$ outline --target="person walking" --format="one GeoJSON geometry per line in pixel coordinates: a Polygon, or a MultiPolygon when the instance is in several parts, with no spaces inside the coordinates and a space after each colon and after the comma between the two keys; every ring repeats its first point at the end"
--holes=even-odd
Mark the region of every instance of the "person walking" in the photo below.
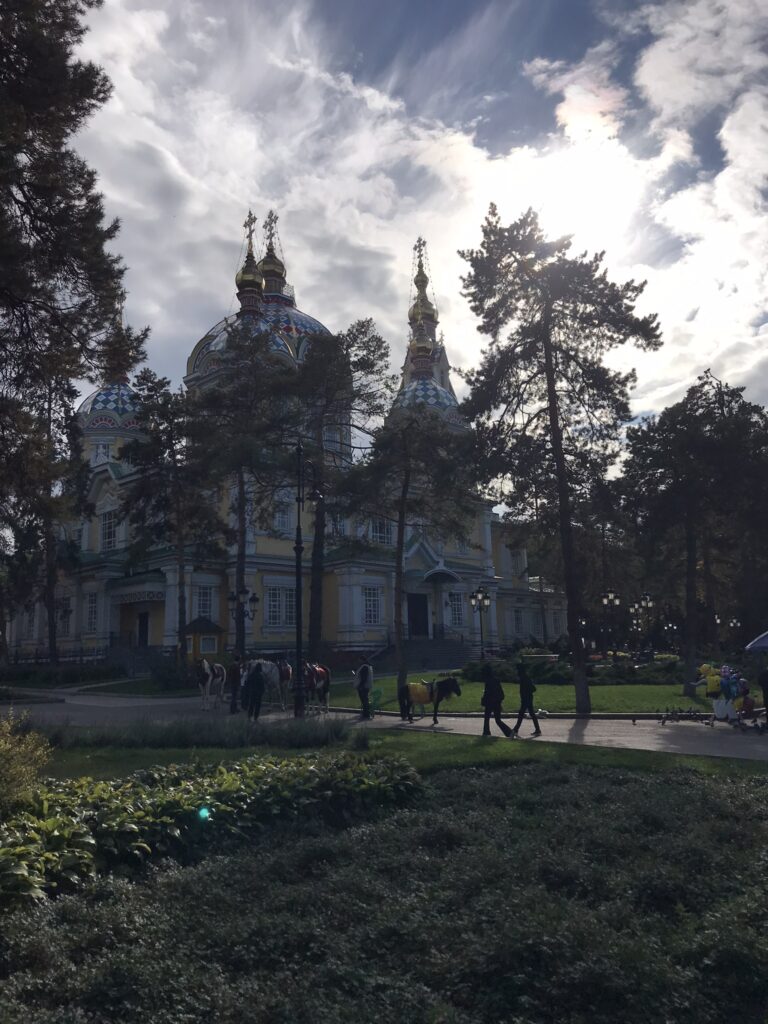
{"type": "Polygon", "coordinates": [[[762,691],[763,701],[766,717],[768,721],[768,665],[764,661],[762,668],[757,677],[757,684],[762,691]]]}
{"type": "Polygon", "coordinates": [[[520,707],[517,722],[513,730],[516,737],[526,713],[530,714],[534,727],[533,737],[541,736],[541,731],[537,717],[534,710],[533,697],[536,688],[529,676],[527,667],[521,662],[517,668],[520,694],[520,707]]]}
{"type": "Polygon", "coordinates": [[[496,677],[490,664],[486,662],[482,665],[481,678],[484,683],[484,690],[480,700],[484,710],[484,719],[483,736],[491,736],[490,720],[492,716],[497,725],[504,735],[509,738],[515,738],[513,731],[501,718],[502,707],[505,695],[500,682],[496,677]]]}
{"type": "Polygon", "coordinates": [[[236,653],[233,658],[233,662],[229,667],[227,671],[227,681],[230,688],[230,714],[234,714],[238,712],[238,701],[241,682],[241,660],[240,655],[236,653]]]}
{"type": "Polygon", "coordinates": [[[355,687],[360,701],[362,718],[365,720],[371,719],[370,708],[370,695],[373,685],[373,668],[364,656],[362,662],[356,673],[356,680],[355,687]]]}
{"type": "Polygon", "coordinates": [[[255,661],[246,675],[243,696],[243,704],[248,716],[249,721],[258,721],[266,682],[263,673],[263,667],[260,661],[255,661]]]}

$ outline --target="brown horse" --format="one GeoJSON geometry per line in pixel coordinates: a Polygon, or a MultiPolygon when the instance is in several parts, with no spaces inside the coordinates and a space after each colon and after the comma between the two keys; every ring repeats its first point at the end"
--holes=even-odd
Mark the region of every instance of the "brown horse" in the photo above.
{"type": "Polygon", "coordinates": [[[305,662],[303,664],[305,690],[310,706],[314,705],[326,712],[328,711],[328,703],[331,680],[331,673],[329,667],[316,663],[305,662]]]}

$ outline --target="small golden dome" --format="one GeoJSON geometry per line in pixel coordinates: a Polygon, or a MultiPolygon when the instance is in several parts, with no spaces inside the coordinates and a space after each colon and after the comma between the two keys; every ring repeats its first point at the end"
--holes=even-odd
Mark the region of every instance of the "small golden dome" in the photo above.
{"type": "Polygon", "coordinates": [[[286,277],[286,272],[284,263],[276,254],[273,245],[270,243],[263,258],[258,262],[257,266],[264,279],[271,278],[278,278],[284,281],[286,277]]]}
{"type": "Polygon", "coordinates": [[[434,343],[427,331],[423,319],[419,318],[415,325],[413,332],[413,336],[409,346],[411,356],[430,356],[434,348],[434,343]]]}
{"type": "Polygon", "coordinates": [[[263,276],[255,260],[252,250],[250,247],[243,266],[236,275],[235,280],[238,291],[247,288],[255,288],[259,290],[263,290],[263,276]]]}
{"type": "Polygon", "coordinates": [[[417,290],[416,297],[408,312],[408,319],[411,324],[424,319],[437,323],[437,309],[427,296],[427,287],[429,279],[425,271],[422,259],[419,255],[417,272],[413,280],[417,290]]]}

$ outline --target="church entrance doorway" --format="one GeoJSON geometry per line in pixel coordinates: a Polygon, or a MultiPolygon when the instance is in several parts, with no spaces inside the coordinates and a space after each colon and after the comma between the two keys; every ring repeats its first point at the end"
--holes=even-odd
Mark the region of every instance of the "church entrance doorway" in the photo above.
{"type": "Polygon", "coordinates": [[[149,612],[143,612],[138,614],[137,619],[137,645],[140,647],[147,647],[149,644],[149,612]]]}
{"type": "Polygon", "coordinates": [[[428,637],[429,633],[428,622],[428,598],[426,594],[407,594],[408,621],[409,638],[428,637]]]}

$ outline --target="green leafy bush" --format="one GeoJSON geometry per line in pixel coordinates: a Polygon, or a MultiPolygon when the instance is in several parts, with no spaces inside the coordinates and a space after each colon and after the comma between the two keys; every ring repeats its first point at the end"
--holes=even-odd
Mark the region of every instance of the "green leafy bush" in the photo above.
{"type": "Polygon", "coordinates": [[[45,738],[27,728],[25,718],[15,717],[12,713],[7,716],[0,717],[0,815],[6,812],[28,794],[37,782],[39,774],[48,762],[50,755],[50,746],[45,738]]]}
{"type": "Polygon", "coordinates": [[[419,784],[418,776],[403,759],[360,760],[347,752],[333,756],[309,755],[291,760],[257,756],[214,768],[190,765],[141,770],[119,784],[84,779],[47,784],[28,805],[28,809],[0,823],[0,906],[71,890],[105,871],[140,869],[150,858],[169,857],[188,862],[209,848],[283,818],[321,819],[334,824],[343,824],[380,807],[402,803],[414,794],[419,784]]]}
{"type": "Polygon", "coordinates": [[[679,769],[662,775],[614,769],[520,764],[505,769],[445,770],[428,781],[423,802],[338,831],[318,820],[279,821],[230,853],[188,867],[158,866],[140,886],[112,874],[79,892],[5,914],[0,931],[0,1019],[7,1024],[330,1024],[361,1021],[455,1024],[644,1024],[657,1021],[678,1024],[764,1024],[768,1007],[768,945],[764,910],[768,891],[764,866],[768,837],[762,780],[715,777],[679,769]]]}

